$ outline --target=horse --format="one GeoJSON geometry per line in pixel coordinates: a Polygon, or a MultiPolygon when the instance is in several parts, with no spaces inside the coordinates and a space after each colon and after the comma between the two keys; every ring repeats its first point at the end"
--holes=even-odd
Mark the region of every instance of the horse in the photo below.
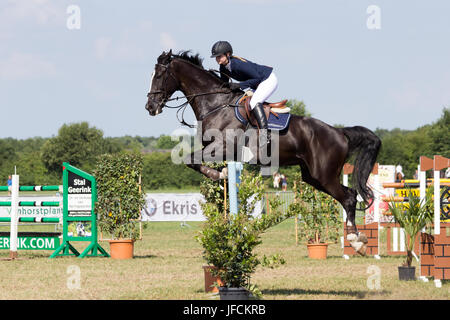
{"type": "MultiPolygon", "coordinates": [[[[355,221],[355,215],[358,192],[366,205],[372,205],[374,198],[373,192],[366,184],[375,163],[381,146],[381,141],[370,129],[360,126],[337,128],[311,117],[292,115],[287,129],[279,132],[278,145],[279,166],[299,165],[303,181],[334,198],[340,203],[347,213],[346,227],[348,240],[357,253],[365,256],[368,240],[364,233],[358,232],[355,221]],[[347,187],[341,184],[340,179],[342,168],[349,158],[354,159],[353,187],[347,187]]],[[[187,100],[183,105],[190,104],[197,120],[201,124],[202,142],[202,149],[191,153],[189,157],[204,156],[213,150],[232,156],[232,161],[237,158],[237,150],[226,150],[226,139],[211,139],[204,136],[210,130],[245,130],[246,126],[236,119],[233,106],[244,93],[239,90],[232,90],[229,85],[211,70],[204,69],[199,54],[194,55],[186,50],[174,55],[171,51],[164,52],[157,58],[145,107],[151,117],[161,113],[175,91],[181,91],[187,100]]],[[[214,180],[226,178],[226,172],[211,168],[201,162],[186,164],[191,168],[214,180]]]]}

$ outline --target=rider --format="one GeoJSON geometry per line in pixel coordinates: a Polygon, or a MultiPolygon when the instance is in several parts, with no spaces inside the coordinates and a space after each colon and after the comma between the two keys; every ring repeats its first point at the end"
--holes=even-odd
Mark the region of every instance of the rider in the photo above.
{"type": "MultiPolygon", "coordinates": [[[[267,129],[268,125],[263,106],[263,102],[272,95],[278,86],[278,82],[272,67],[257,64],[246,59],[233,55],[233,50],[231,44],[226,41],[218,41],[213,45],[211,58],[215,58],[220,67],[221,76],[223,80],[228,82],[228,78],[224,74],[232,78],[242,82],[236,83],[229,83],[230,89],[241,89],[247,93],[248,90],[255,90],[250,101],[250,106],[260,129],[267,129]]],[[[267,141],[270,141],[269,133],[267,130],[267,141]]]]}

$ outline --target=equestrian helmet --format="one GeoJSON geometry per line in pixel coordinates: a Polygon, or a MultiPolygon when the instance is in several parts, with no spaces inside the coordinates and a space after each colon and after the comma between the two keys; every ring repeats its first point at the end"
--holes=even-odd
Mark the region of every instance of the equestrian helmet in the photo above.
{"type": "Polygon", "coordinates": [[[212,46],[211,53],[212,53],[211,58],[213,58],[223,54],[225,54],[228,52],[233,53],[233,51],[232,47],[230,43],[226,41],[218,41],[212,46]]]}

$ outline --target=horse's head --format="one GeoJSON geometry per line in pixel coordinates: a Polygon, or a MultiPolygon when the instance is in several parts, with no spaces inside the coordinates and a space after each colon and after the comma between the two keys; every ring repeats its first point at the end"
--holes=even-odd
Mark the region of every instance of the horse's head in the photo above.
{"type": "Polygon", "coordinates": [[[151,116],[154,116],[162,112],[162,108],[166,105],[165,104],[174,92],[178,90],[178,82],[174,75],[171,73],[172,51],[171,49],[168,53],[164,52],[157,58],[157,63],[153,72],[151,81],[150,92],[147,94],[148,100],[145,106],[151,116]]]}

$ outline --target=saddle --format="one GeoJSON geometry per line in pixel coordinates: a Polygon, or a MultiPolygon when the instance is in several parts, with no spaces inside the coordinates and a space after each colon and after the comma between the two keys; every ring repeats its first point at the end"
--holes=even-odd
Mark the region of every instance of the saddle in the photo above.
{"type": "MultiPolygon", "coordinates": [[[[238,100],[237,104],[244,107],[242,108],[237,108],[242,118],[249,122],[253,127],[258,127],[256,119],[251,111],[250,102],[251,96],[245,95],[238,100]]],[[[264,102],[263,105],[266,118],[268,120],[271,113],[277,118],[280,116],[276,113],[289,113],[290,109],[286,104],[288,100],[286,99],[279,102],[274,103],[264,102]]]]}

